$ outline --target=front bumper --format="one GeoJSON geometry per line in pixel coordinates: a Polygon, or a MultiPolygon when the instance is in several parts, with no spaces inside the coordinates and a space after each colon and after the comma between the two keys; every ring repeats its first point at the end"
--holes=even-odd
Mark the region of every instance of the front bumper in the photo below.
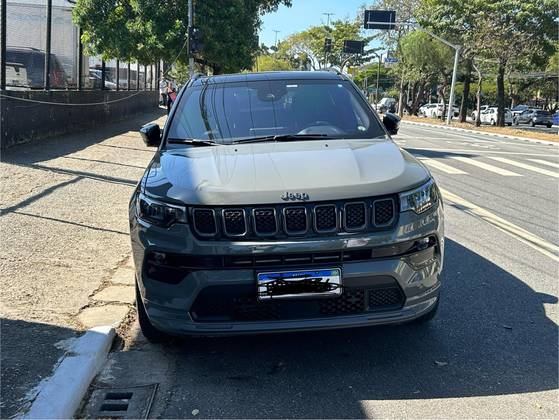
{"type": "Polygon", "coordinates": [[[239,334],[339,328],[407,322],[429,311],[438,299],[440,286],[439,275],[442,269],[444,251],[443,208],[439,203],[436,207],[420,215],[409,212],[401,213],[397,227],[389,231],[365,233],[358,235],[339,236],[283,241],[234,242],[226,241],[199,240],[190,234],[188,226],[176,224],[165,230],[136,219],[134,209],[131,207],[131,238],[139,290],[149,319],[156,328],[174,335],[202,335],[239,334]],[[341,267],[345,291],[365,290],[366,296],[373,290],[383,287],[397,287],[402,295],[401,304],[383,307],[379,310],[365,310],[358,313],[344,313],[323,315],[304,313],[280,319],[251,320],[199,318],[193,309],[203,293],[213,287],[252,288],[256,296],[256,273],[263,271],[305,270],[312,268],[328,268],[341,267]],[[227,265],[213,265],[217,256],[249,256],[306,255],[310,253],[331,253],[335,251],[353,253],[373,249],[372,258],[330,263],[291,264],[279,266],[233,268],[227,265]],[[171,282],[161,281],[149,265],[147,256],[169,255],[193,257],[205,267],[188,268],[171,282]],[[406,243],[429,237],[434,238],[435,244],[426,251],[402,255],[374,257],[376,249],[386,249],[396,244],[406,243]]]}

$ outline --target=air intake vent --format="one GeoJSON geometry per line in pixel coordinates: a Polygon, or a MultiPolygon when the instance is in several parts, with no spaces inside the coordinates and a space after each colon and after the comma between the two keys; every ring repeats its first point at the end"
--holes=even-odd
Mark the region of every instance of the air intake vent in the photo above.
{"type": "Polygon", "coordinates": [[[217,234],[217,227],[215,218],[215,214],[214,210],[210,209],[193,209],[193,213],[194,227],[197,232],[201,235],[206,236],[213,236],[217,234]]]}
{"type": "Polygon", "coordinates": [[[384,199],[375,201],[373,205],[374,211],[374,222],[375,226],[380,227],[386,226],[391,224],[394,220],[395,208],[393,199],[384,199]]]}
{"type": "Polygon", "coordinates": [[[247,230],[246,225],[245,213],[243,209],[227,209],[223,211],[223,218],[224,230],[227,235],[232,236],[240,236],[245,234],[247,230]]]}
{"type": "Polygon", "coordinates": [[[360,202],[358,203],[347,203],[344,209],[345,229],[349,231],[354,231],[364,229],[366,226],[366,208],[365,203],[360,202]]]}

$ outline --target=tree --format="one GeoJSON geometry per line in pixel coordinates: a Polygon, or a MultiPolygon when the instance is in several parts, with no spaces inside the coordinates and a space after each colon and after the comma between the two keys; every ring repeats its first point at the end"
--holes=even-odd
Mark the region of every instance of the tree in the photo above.
{"type": "Polygon", "coordinates": [[[289,61],[281,58],[276,55],[278,54],[272,54],[268,55],[262,55],[257,58],[257,67],[258,71],[272,71],[293,70],[294,68],[289,61]]]}
{"type": "Polygon", "coordinates": [[[418,13],[419,22],[430,27],[437,34],[449,37],[465,47],[463,54],[470,60],[475,57],[496,60],[498,65],[497,74],[497,85],[498,125],[504,125],[505,90],[505,73],[522,61],[527,61],[537,65],[542,65],[553,50],[553,41],[557,39],[556,21],[558,16],[556,2],[549,0],[494,0],[490,2],[486,0],[423,0],[423,4],[418,13]]]}
{"type": "Polygon", "coordinates": [[[288,57],[303,56],[307,57],[313,70],[318,70],[324,67],[331,66],[338,66],[342,72],[346,66],[355,66],[363,63],[370,59],[370,55],[371,50],[365,49],[364,54],[347,54],[343,52],[343,46],[344,40],[359,40],[364,41],[366,45],[372,38],[361,35],[361,22],[357,21],[343,20],[337,20],[332,22],[331,26],[313,26],[304,31],[293,34],[288,37],[278,44],[278,52],[279,56],[288,57]],[[332,45],[330,53],[325,53],[324,44],[326,38],[332,39],[332,45]]]}
{"type": "MultiPolygon", "coordinates": [[[[123,60],[136,60],[144,64],[160,60],[186,62],[187,56],[185,46],[188,22],[187,2],[183,0],[78,0],[74,12],[74,22],[81,27],[83,32],[82,40],[86,53],[102,55],[105,59],[116,58],[123,60]]],[[[258,44],[257,32],[261,24],[260,15],[277,9],[279,4],[291,5],[291,0],[224,0],[220,1],[195,1],[195,26],[200,29],[204,46],[203,50],[196,58],[198,62],[211,67],[216,74],[222,72],[235,72],[252,67],[258,44]]]]}

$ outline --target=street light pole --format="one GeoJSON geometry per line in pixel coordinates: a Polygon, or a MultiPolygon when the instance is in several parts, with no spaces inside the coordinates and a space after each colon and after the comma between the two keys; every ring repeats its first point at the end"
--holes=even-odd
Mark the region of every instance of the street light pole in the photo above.
{"type": "Polygon", "coordinates": [[[189,74],[191,78],[193,77],[194,73],[194,58],[192,54],[191,47],[191,42],[190,35],[192,34],[193,20],[193,0],[188,0],[188,37],[189,35],[188,42],[188,46],[189,74]]]}
{"type": "Polygon", "coordinates": [[[448,125],[450,124],[453,113],[454,100],[455,86],[456,82],[458,65],[461,46],[455,46],[455,53],[453,71],[451,85],[451,90],[449,100],[449,107],[447,115],[446,124],[448,125]]]}
{"type": "Polygon", "coordinates": [[[381,65],[382,53],[381,55],[377,55],[379,60],[378,62],[377,71],[376,85],[375,98],[375,103],[378,103],[378,99],[379,81],[380,69],[381,65]]]}

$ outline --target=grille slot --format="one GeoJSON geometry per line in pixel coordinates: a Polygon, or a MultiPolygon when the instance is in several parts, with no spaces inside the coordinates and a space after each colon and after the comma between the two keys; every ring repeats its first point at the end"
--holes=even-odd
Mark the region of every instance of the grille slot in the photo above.
{"type": "Polygon", "coordinates": [[[215,218],[215,213],[213,209],[193,209],[193,213],[194,227],[197,232],[203,236],[213,236],[217,234],[217,226],[215,218]]]}
{"type": "Polygon", "coordinates": [[[247,231],[246,226],[246,222],[245,213],[243,209],[227,209],[223,210],[222,217],[224,226],[224,230],[227,235],[232,236],[240,236],[244,235],[247,231]]]}
{"type": "Polygon", "coordinates": [[[305,207],[292,207],[284,209],[284,225],[286,233],[291,234],[303,234],[307,232],[307,213],[305,207]]]}
{"type": "Polygon", "coordinates": [[[349,231],[354,231],[361,230],[365,228],[367,224],[366,211],[366,206],[364,202],[358,202],[354,203],[349,203],[345,204],[344,209],[344,221],[345,229],[349,231]]]}
{"type": "Polygon", "coordinates": [[[398,288],[394,287],[392,288],[386,288],[372,289],[369,291],[368,302],[369,309],[372,310],[382,307],[398,307],[402,306],[403,300],[402,292],[398,288]]]}
{"type": "Polygon", "coordinates": [[[277,231],[277,223],[275,209],[271,208],[267,209],[253,209],[253,213],[254,229],[257,235],[274,235],[277,231]]]}
{"type": "Polygon", "coordinates": [[[387,226],[393,223],[395,211],[394,207],[394,200],[390,198],[389,199],[377,200],[373,203],[374,215],[374,222],[375,226],[380,227],[387,226]]]}
{"type": "Polygon", "coordinates": [[[316,231],[322,233],[329,232],[333,232],[337,230],[337,207],[333,204],[331,205],[319,205],[314,208],[315,223],[315,227],[316,231]]]}

